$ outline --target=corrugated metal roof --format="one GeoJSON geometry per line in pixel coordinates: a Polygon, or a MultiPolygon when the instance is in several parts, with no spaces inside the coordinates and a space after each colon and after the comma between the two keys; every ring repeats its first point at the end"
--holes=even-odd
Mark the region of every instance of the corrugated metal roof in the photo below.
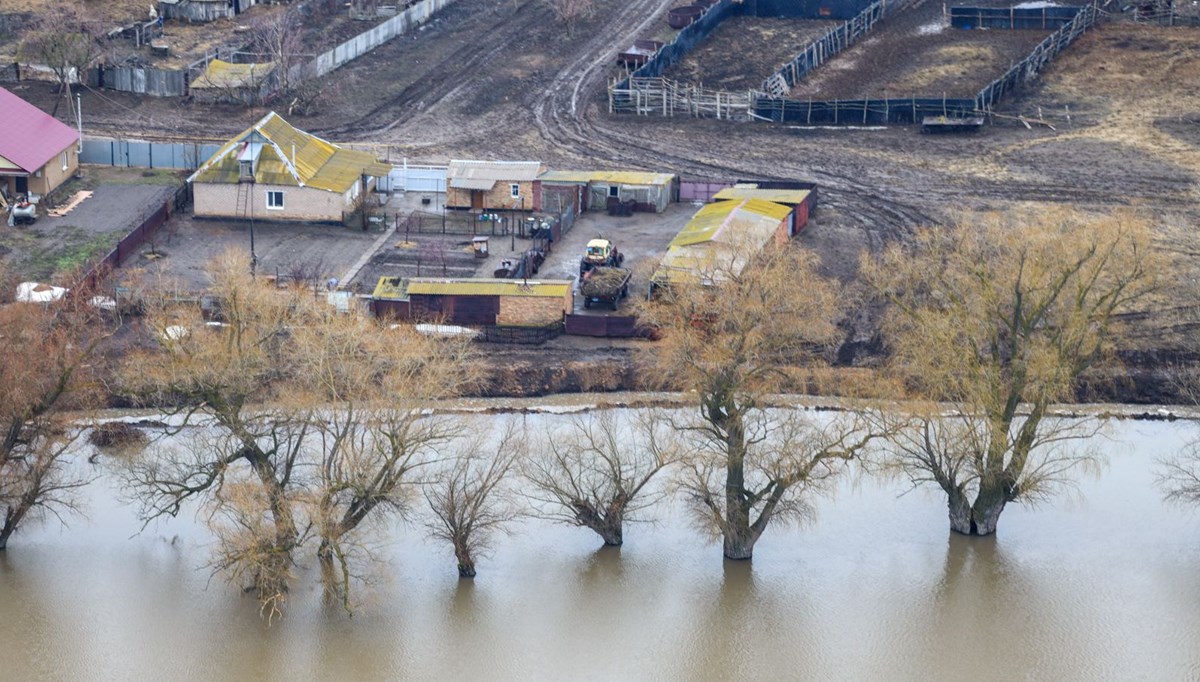
{"type": "Polygon", "coordinates": [[[755,186],[737,186],[724,189],[714,195],[713,200],[760,199],[781,204],[798,205],[804,202],[811,195],[811,190],[759,189],[755,186]]]}
{"type": "Polygon", "coordinates": [[[489,179],[492,183],[504,181],[522,182],[536,180],[542,169],[542,164],[537,161],[489,161],[467,160],[453,160],[448,163],[447,174],[447,179],[451,181],[452,188],[454,179],[484,181],[489,179]]]}
{"type": "Polygon", "coordinates": [[[225,144],[188,179],[194,182],[226,184],[239,182],[238,157],[248,145],[263,143],[254,172],[255,183],[309,187],[341,193],[351,188],[364,174],[377,177],[387,176],[391,169],[388,165],[377,161],[371,154],[343,148],[293,127],[275,112],[271,112],[253,126],[225,144]]]}
{"type": "Polygon", "coordinates": [[[390,277],[384,276],[379,278],[377,285],[373,293],[373,298],[380,299],[403,299],[407,297],[406,291],[408,280],[400,277],[390,277]]]}
{"type": "Polygon", "coordinates": [[[458,189],[480,190],[487,191],[491,190],[497,182],[496,180],[475,179],[465,178],[456,178],[450,180],[450,187],[458,189]]]}
{"type": "Polygon", "coordinates": [[[674,178],[674,174],[634,171],[548,171],[538,176],[542,182],[559,182],[580,184],[594,182],[604,182],[612,184],[650,186],[660,186],[670,184],[674,178]]]}
{"type": "Polygon", "coordinates": [[[4,88],[0,88],[0,155],[16,166],[29,173],[35,172],[78,140],[78,133],[72,128],[52,117],[4,88]]]}
{"type": "Polygon", "coordinates": [[[212,59],[206,66],[204,72],[190,83],[190,87],[198,89],[233,89],[260,84],[275,70],[276,66],[275,62],[269,62],[253,64],[244,64],[232,63],[217,59],[212,59]]]}
{"type": "Polygon", "coordinates": [[[413,278],[408,281],[407,295],[446,295],[457,296],[480,295],[543,297],[564,297],[571,292],[571,281],[533,281],[498,279],[452,279],[430,278],[413,278]]]}
{"type": "Polygon", "coordinates": [[[715,274],[738,272],[746,265],[751,254],[765,246],[774,236],[780,224],[792,211],[791,207],[758,199],[721,201],[703,206],[671,242],[654,277],[658,281],[676,282],[693,281],[698,277],[712,276],[705,271],[713,270],[715,274]]]}

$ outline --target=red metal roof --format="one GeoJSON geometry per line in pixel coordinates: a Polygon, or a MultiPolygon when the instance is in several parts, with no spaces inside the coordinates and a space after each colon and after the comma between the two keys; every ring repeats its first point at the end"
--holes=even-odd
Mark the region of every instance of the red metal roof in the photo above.
{"type": "Polygon", "coordinates": [[[76,131],[5,89],[0,87],[0,156],[32,174],[69,146],[77,142],[78,136],[76,131]]]}

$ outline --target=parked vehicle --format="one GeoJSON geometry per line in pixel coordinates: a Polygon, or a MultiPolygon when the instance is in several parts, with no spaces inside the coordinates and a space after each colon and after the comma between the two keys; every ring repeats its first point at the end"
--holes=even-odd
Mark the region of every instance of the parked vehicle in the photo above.
{"type": "Polygon", "coordinates": [[[584,300],[584,307],[589,309],[594,305],[609,304],[614,311],[618,309],[620,300],[627,297],[632,271],[628,269],[602,266],[590,270],[584,274],[580,286],[580,292],[584,300]]]}
{"type": "Polygon", "coordinates": [[[608,239],[598,238],[589,241],[586,247],[585,253],[580,263],[580,275],[582,276],[591,269],[599,267],[620,267],[623,263],[624,257],[608,239]]]}

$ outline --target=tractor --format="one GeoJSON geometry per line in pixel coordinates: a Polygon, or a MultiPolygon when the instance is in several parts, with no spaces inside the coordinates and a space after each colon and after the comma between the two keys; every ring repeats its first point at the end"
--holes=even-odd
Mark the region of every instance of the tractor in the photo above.
{"type": "Polygon", "coordinates": [[[580,272],[581,276],[590,270],[597,267],[621,267],[624,257],[609,240],[601,238],[591,239],[587,244],[585,254],[580,262],[580,272]]]}

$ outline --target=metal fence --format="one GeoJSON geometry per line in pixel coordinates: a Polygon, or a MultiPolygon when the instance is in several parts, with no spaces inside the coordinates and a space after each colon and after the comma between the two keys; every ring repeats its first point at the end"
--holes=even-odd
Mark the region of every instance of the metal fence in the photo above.
{"type": "Polygon", "coordinates": [[[320,77],[365,54],[396,37],[404,34],[424,24],[432,15],[453,3],[455,0],[422,0],[406,10],[324,53],[311,62],[295,66],[288,76],[297,79],[303,79],[320,77]]]}
{"type": "Polygon", "coordinates": [[[647,78],[661,76],[664,70],[675,64],[716,28],[724,18],[736,12],[740,6],[732,0],[719,0],[718,3],[708,8],[702,16],[691,24],[680,30],[672,42],[664,46],[650,59],[643,65],[618,82],[615,87],[619,89],[626,89],[630,80],[634,78],[647,78]]]}
{"type": "Polygon", "coordinates": [[[114,248],[89,269],[83,280],[85,290],[94,290],[108,273],[119,267],[124,260],[148,241],[152,240],[160,229],[169,219],[172,214],[185,210],[191,203],[192,198],[190,185],[183,185],[169,198],[149,211],[139,224],[123,237],[114,248]]]}
{"type": "Polygon", "coordinates": [[[187,70],[169,70],[138,67],[125,67],[99,66],[87,70],[87,82],[90,87],[161,97],[186,96],[189,91],[189,79],[187,70]]]}
{"type": "Polygon", "coordinates": [[[194,170],[219,150],[221,144],[211,143],[177,143],[97,138],[84,138],[80,158],[81,163],[120,167],[159,168],[179,170],[194,170]]]}
{"type": "Polygon", "coordinates": [[[762,97],[755,100],[754,114],[763,119],[782,123],[848,125],[875,125],[893,123],[917,123],[927,116],[964,117],[976,111],[975,99],[924,98],[806,101],[762,97]]]}
{"type": "Polygon", "coordinates": [[[952,28],[965,30],[982,28],[993,29],[1022,29],[1039,30],[1056,29],[1071,21],[1079,12],[1079,6],[1046,6],[1025,8],[1011,7],[1007,8],[993,7],[949,7],[950,24],[952,28]]]}

